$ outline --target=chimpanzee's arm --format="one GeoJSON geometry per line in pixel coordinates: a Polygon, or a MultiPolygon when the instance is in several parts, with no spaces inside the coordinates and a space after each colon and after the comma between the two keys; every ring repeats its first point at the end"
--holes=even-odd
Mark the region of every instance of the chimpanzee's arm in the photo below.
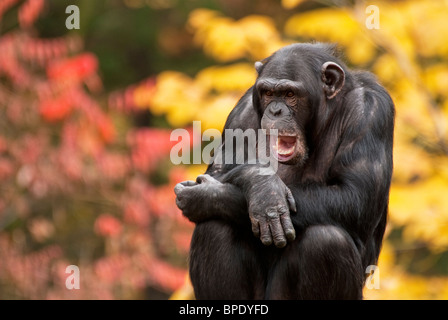
{"type": "MultiPolygon", "coordinates": [[[[175,187],[175,192],[177,197],[176,202],[178,206],[187,218],[196,223],[212,219],[222,219],[237,223],[248,222],[248,209],[246,199],[240,188],[229,181],[224,181],[227,172],[231,170],[243,170],[243,167],[232,164],[218,164],[214,162],[209,165],[205,174],[198,177],[197,181],[188,181],[180,183],[175,187]]],[[[240,129],[244,130],[251,128],[255,129],[259,128],[259,122],[258,117],[252,105],[252,87],[246,93],[240,100],[230,114],[223,129],[240,129]]],[[[225,149],[224,145],[225,137],[225,130],[222,136],[222,142],[221,149],[223,153],[223,160],[225,157],[225,149]]]]}
{"type": "Polygon", "coordinates": [[[176,203],[186,217],[193,222],[198,223],[212,219],[221,219],[232,222],[239,223],[248,222],[247,211],[247,206],[246,199],[239,188],[232,184],[228,183],[222,183],[217,180],[208,174],[198,176],[197,181],[185,181],[176,185],[175,192],[177,196],[176,203]]]}

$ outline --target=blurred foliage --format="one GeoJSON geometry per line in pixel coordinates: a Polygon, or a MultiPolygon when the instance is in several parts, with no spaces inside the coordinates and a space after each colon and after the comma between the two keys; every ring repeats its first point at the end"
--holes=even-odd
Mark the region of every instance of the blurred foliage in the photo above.
{"type": "Polygon", "coordinates": [[[257,76],[252,64],[283,46],[294,42],[321,41],[337,43],[351,68],[371,70],[392,95],[397,110],[394,151],[394,171],[388,227],[379,263],[380,289],[364,289],[366,299],[448,299],[448,75],[448,7],[445,1],[334,1],[274,0],[241,1],[233,0],[115,0],[75,1],[81,12],[81,30],[68,31],[65,27],[65,2],[51,0],[0,0],[0,274],[0,298],[57,298],[111,299],[168,297],[173,292],[172,298],[192,298],[186,270],[188,249],[193,226],[182,217],[174,202],[173,185],[179,181],[193,178],[204,171],[204,166],[174,166],[169,162],[170,130],[180,127],[189,128],[194,120],[200,120],[202,131],[211,128],[222,129],[228,113],[257,76]],[[81,290],[65,289],[65,268],[72,263],[80,267],[81,290]],[[369,30],[366,26],[366,6],[375,4],[380,10],[380,28],[369,30]]]}

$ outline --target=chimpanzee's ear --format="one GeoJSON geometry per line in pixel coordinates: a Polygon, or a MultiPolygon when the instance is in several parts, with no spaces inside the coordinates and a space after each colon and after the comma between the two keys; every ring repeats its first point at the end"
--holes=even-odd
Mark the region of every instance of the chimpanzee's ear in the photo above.
{"type": "Polygon", "coordinates": [[[255,68],[258,74],[260,74],[261,70],[263,66],[263,63],[261,61],[257,61],[256,63],[255,61],[255,68]]]}
{"type": "Polygon", "coordinates": [[[345,73],[341,66],[334,62],[328,61],[322,65],[321,73],[321,77],[324,84],[324,91],[326,95],[327,99],[331,99],[335,97],[339,93],[343,86],[345,82],[345,73]]]}

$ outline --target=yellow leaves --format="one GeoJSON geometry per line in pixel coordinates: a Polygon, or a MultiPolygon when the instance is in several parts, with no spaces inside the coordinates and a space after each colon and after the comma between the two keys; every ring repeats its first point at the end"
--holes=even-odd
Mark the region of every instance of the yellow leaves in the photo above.
{"type": "MultiPolygon", "coordinates": [[[[364,289],[364,298],[368,300],[377,300],[379,299],[388,300],[433,299],[443,299],[440,293],[443,287],[437,284],[437,279],[429,281],[427,278],[420,276],[416,276],[408,274],[398,268],[395,268],[387,273],[381,273],[380,289],[376,290],[372,290],[364,289]],[[434,290],[435,286],[438,290],[434,290]]],[[[444,279],[439,281],[446,284],[448,282],[444,279]]]]}
{"type": "Polygon", "coordinates": [[[224,62],[238,59],[244,56],[245,45],[244,40],[244,35],[240,31],[234,20],[230,18],[220,16],[217,12],[211,10],[201,9],[193,11],[190,15],[188,25],[194,33],[194,40],[196,44],[202,46],[205,53],[218,61],[224,62]]]}
{"type": "MultiPolygon", "coordinates": [[[[185,279],[185,280],[184,284],[171,295],[169,299],[172,300],[190,300],[194,299],[194,290],[190,279],[188,275],[187,275],[185,279]]],[[[195,180],[196,176],[191,180],[195,180]]]]}
{"type": "Polygon", "coordinates": [[[434,173],[433,162],[430,156],[422,149],[412,144],[412,140],[406,138],[399,128],[396,128],[399,130],[395,132],[395,137],[393,154],[394,158],[394,167],[393,178],[395,183],[408,183],[416,179],[425,179],[434,173]]]}
{"type": "Polygon", "coordinates": [[[446,250],[448,246],[448,179],[436,175],[426,180],[417,182],[410,185],[401,185],[393,184],[390,197],[390,221],[394,224],[400,226],[404,226],[404,239],[409,242],[418,241],[425,241],[432,248],[436,250],[442,249],[446,250]]]}
{"type": "MultiPolygon", "coordinates": [[[[393,4],[385,1],[380,1],[374,4],[380,9],[380,30],[370,30],[366,28],[365,23],[366,16],[363,5],[361,11],[349,8],[324,8],[294,15],[287,22],[285,26],[285,33],[289,36],[320,41],[326,41],[335,42],[345,49],[346,56],[354,64],[361,65],[370,62],[376,54],[376,43],[379,39],[379,44],[389,43],[400,50],[407,58],[413,61],[416,52],[425,57],[437,56],[446,56],[448,52],[448,42],[444,40],[448,38],[448,6],[442,1],[423,2],[419,1],[398,2],[393,4]]],[[[283,1],[288,5],[294,6],[297,1],[283,1]]]]}
{"type": "Polygon", "coordinates": [[[397,111],[397,122],[401,122],[406,125],[406,129],[410,135],[415,137],[419,136],[423,136],[427,139],[432,140],[436,139],[434,123],[431,117],[430,110],[431,106],[427,94],[423,91],[421,87],[405,78],[404,78],[396,82],[391,92],[397,111]]]}
{"type": "Polygon", "coordinates": [[[238,100],[239,96],[230,94],[225,95],[221,95],[217,97],[214,97],[207,101],[207,106],[202,112],[197,115],[197,119],[201,121],[202,130],[212,129],[216,129],[222,131],[224,127],[225,122],[230,112],[233,108],[238,100]]]}
{"type": "Polygon", "coordinates": [[[346,48],[345,52],[350,61],[356,64],[364,64],[370,61],[373,57],[375,53],[375,47],[371,41],[365,35],[364,30],[352,15],[351,11],[346,9],[326,8],[315,10],[295,15],[288,20],[285,26],[285,33],[290,36],[309,38],[314,40],[336,42],[341,46],[346,48]]]}
{"type": "Polygon", "coordinates": [[[379,279],[380,289],[369,289],[365,287],[363,293],[364,300],[394,300],[399,299],[403,300],[410,299],[440,299],[444,300],[448,299],[448,278],[442,277],[427,277],[419,275],[410,274],[403,270],[401,266],[396,264],[394,248],[387,239],[383,244],[383,247],[378,261],[379,273],[379,279]]]}
{"type": "Polygon", "coordinates": [[[397,226],[402,226],[407,224],[411,222],[416,213],[419,215],[425,211],[425,207],[426,201],[421,201],[421,198],[418,193],[422,189],[421,186],[413,187],[407,185],[403,185],[393,184],[391,189],[389,203],[390,214],[389,218],[392,223],[397,226]],[[409,199],[417,200],[410,202],[409,199]]]}
{"type": "Polygon", "coordinates": [[[439,63],[429,67],[424,70],[422,78],[425,83],[427,87],[434,96],[440,96],[446,98],[448,97],[448,63],[439,63]]]}
{"type": "Polygon", "coordinates": [[[244,35],[232,19],[220,17],[212,21],[211,26],[207,27],[202,33],[198,33],[202,37],[195,38],[196,42],[203,46],[204,52],[218,61],[225,62],[239,59],[244,57],[245,51],[245,40],[244,35]]]}
{"type": "Polygon", "coordinates": [[[337,42],[343,45],[347,45],[357,36],[360,31],[357,21],[353,19],[348,10],[342,9],[325,8],[323,9],[315,10],[295,15],[288,20],[285,26],[285,33],[289,36],[309,37],[319,40],[337,42]],[[344,33],[340,31],[344,29],[344,33]]]}
{"type": "Polygon", "coordinates": [[[140,86],[135,89],[134,94],[134,102],[137,107],[144,107],[149,105],[152,104],[154,93],[155,95],[155,88],[153,91],[153,88],[148,88],[144,86],[140,86]]]}
{"type": "Polygon", "coordinates": [[[189,17],[188,24],[189,27],[194,30],[198,30],[209,24],[211,20],[219,15],[220,14],[216,11],[211,10],[207,9],[201,9],[201,8],[195,10],[191,12],[189,17]]]}
{"type": "Polygon", "coordinates": [[[217,12],[204,9],[196,9],[190,15],[188,25],[194,33],[194,40],[196,44],[203,47],[205,53],[218,61],[226,62],[248,57],[255,60],[258,60],[266,57],[280,47],[284,45],[272,19],[265,16],[251,15],[237,21],[230,18],[220,16],[217,12]]]}
{"type": "Polygon", "coordinates": [[[407,55],[412,61],[416,54],[426,57],[440,56],[442,57],[448,55],[448,44],[445,40],[448,36],[448,5],[442,1],[405,1],[393,3],[382,1],[376,3],[380,10],[380,16],[381,26],[378,32],[379,36],[393,45],[407,55]]]}
{"type": "Polygon", "coordinates": [[[142,85],[134,90],[134,103],[140,107],[148,107],[154,115],[165,115],[169,123],[174,127],[182,127],[191,123],[195,120],[200,120],[202,131],[212,128],[222,130],[228,115],[235,105],[240,96],[255,82],[256,72],[252,64],[239,63],[234,65],[204,68],[194,79],[178,72],[170,71],[161,72],[157,77],[155,88],[142,85]]]}
{"type": "Polygon", "coordinates": [[[376,59],[374,64],[372,70],[378,77],[382,83],[393,83],[398,79],[403,77],[403,73],[399,64],[395,57],[390,54],[386,53],[376,59]]]}
{"type": "Polygon", "coordinates": [[[191,164],[187,166],[186,167],[186,173],[185,180],[191,180],[195,181],[198,176],[204,173],[207,169],[208,164],[191,164]]]}
{"type": "Polygon", "coordinates": [[[303,2],[305,1],[303,0],[282,0],[282,6],[286,9],[291,9],[297,6],[303,2]]]}
{"type": "Polygon", "coordinates": [[[151,111],[157,115],[166,114],[169,123],[175,127],[183,126],[191,121],[191,120],[196,114],[200,105],[200,103],[205,94],[204,90],[199,86],[195,85],[193,79],[181,73],[169,71],[159,74],[156,81],[157,83],[156,91],[151,104],[151,111]]]}
{"type": "Polygon", "coordinates": [[[407,58],[412,60],[415,54],[415,42],[413,41],[411,28],[412,22],[406,12],[407,7],[405,3],[395,4],[392,5],[387,2],[382,2],[378,4],[380,11],[380,16],[381,26],[378,32],[378,36],[384,39],[384,41],[388,42],[394,46],[394,49],[399,49],[401,53],[405,55],[407,58]]]}
{"type": "Polygon", "coordinates": [[[372,42],[363,35],[358,35],[357,38],[353,39],[351,43],[347,47],[345,53],[348,59],[353,63],[357,65],[362,65],[370,62],[373,58],[375,54],[375,48],[372,42]]]}
{"type": "MultiPolygon", "coordinates": [[[[440,122],[444,124],[442,130],[444,130],[445,143],[448,144],[448,97],[443,103],[440,112],[440,114],[442,121],[440,122]]],[[[447,167],[447,172],[448,170],[448,165],[447,167]]]]}
{"type": "Polygon", "coordinates": [[[445,57],[448,53],[448,43],[446,40],[448,37],[448,6],[446,2],[442,1],[413,1],[406,6],[406,12],[404,12],[404,16],[412,23],[412,32],[413,38],[416,44],[415,48],[418,53],[424,57],[431,57],[436,56],[445,57]]]}
{"type": "Polygon", "coordinates": [[[256,72],[253,64],[241,63],[225,66],[215,66],[204,69],[197,74],[196,79],[196,83],[208,91],[215,90],[219,92],[234,91],[243,91],[248,89],[254,84],[256,77],[256,72]]]}
{"type": "Polygon", "coordinates": [[[392,246],[388,241],[384,241],[384,242],[381,249],[380,255],[378,261],[378,265],[380,269],[384,272],[385,270],[386,272],[389,270],[394,266],[395,262],[394,248],[392,246]]]}
{"type": "Polygon", "coordinates": [[[248,56],[254,60],[260,60],[267,57],[286,44],[286,43],[282,41],[280,36],[272,19],[265,16],[252,15],[239,20],[238,25],[244,33],[246,45],[246,49],[248,56]]]}

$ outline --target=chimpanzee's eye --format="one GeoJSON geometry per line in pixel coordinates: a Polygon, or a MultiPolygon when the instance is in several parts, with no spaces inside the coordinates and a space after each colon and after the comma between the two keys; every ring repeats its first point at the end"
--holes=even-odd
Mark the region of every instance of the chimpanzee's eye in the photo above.
{"type": "Polygon", "coordinates": [[[266,90],[265,93],[266,96],[272,96],[273,94],[274,93],[270,90],[266,90]]]}
{"type": "Polygon", "coordinates": [[[293,91],[288,91],[286,94],[287,97],[293,97],[295,95],[293,91]]]}

